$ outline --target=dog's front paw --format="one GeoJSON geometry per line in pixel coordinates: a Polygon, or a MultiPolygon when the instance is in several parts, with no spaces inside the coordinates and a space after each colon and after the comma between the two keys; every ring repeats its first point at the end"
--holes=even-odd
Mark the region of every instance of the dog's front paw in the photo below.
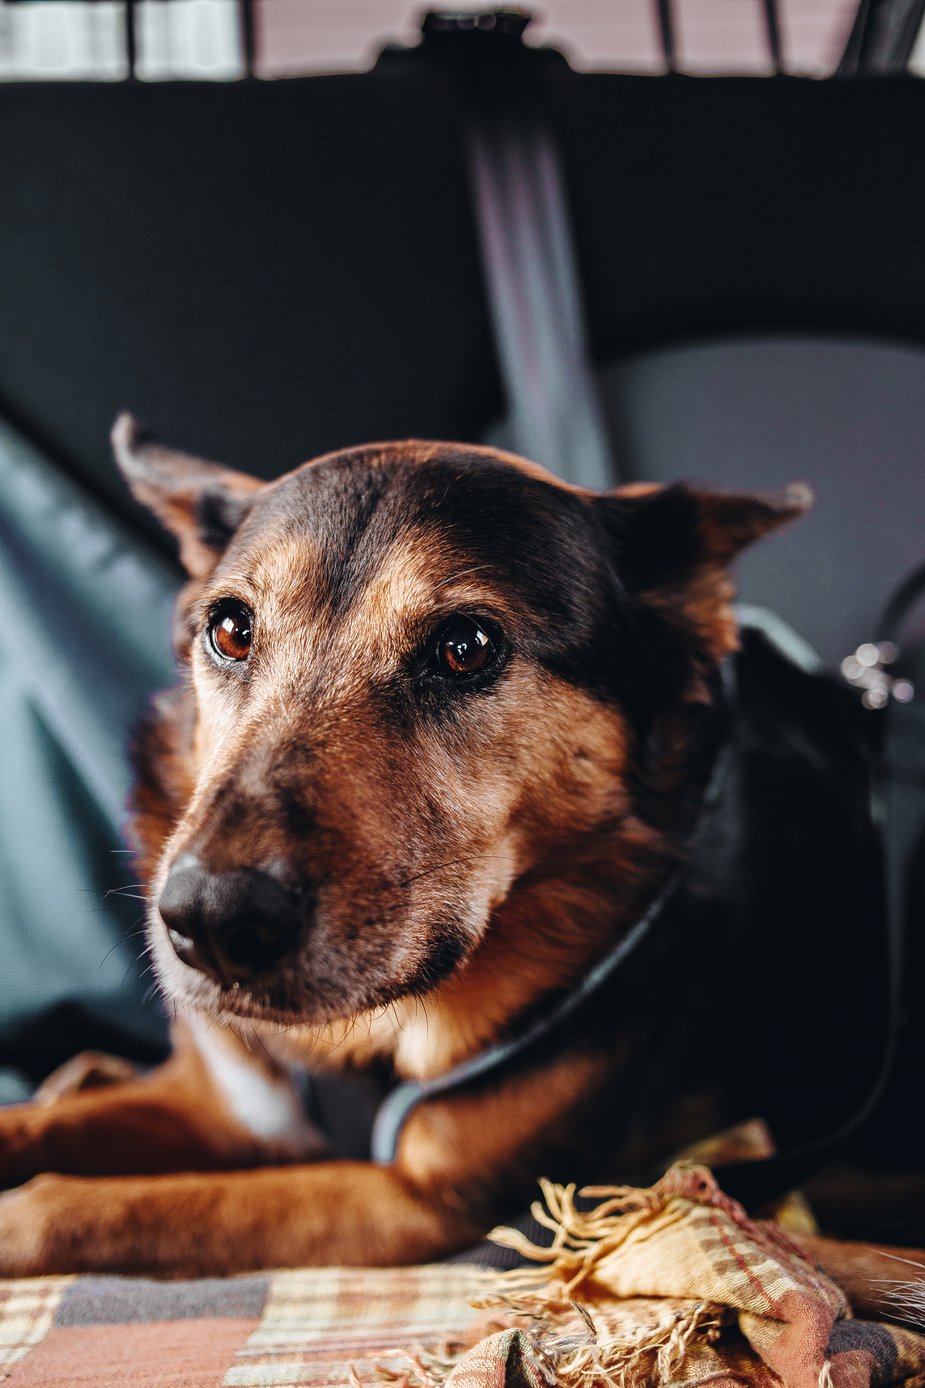
{"type": "MultiPolygon", "coordinates": [[[[197,1178],[105,1178],[42,1174],[16,1189],[0,1194],[0,1278],[107,1271],[115,1273],[149,1272],[158,1275],[200,1275],[223,1267],[209,1247],[210,1216],[217,1205],[207,1177],[203,1202],[194,1200],[187,1211],[175,1201],[176,1190],[198,1185],[197,1178]]],[[[221,1199],[222,1180],[215,1180],[216,1194],[221,1199]]]]}
{"type": "Polygon", "coordinates": [[[0,1194],[0,1277],[27,1277],[45,1273],[71,1271],[56,1254],[61,1253],[56,1244],[67,1237],[66,1213],[60,1210],[61,1201],[57,1188],[63,1185],[77,1184],[55,1176],[41,1175],[16,1189],[0,1194]],[[58,1214],[65,1214],[65,1224],[57,1225],[58,1214]]]}
{"type": "Polygon", "coordinates": [[[45,1173],[10,1191],[0,1194],[0,1276],[9,1278],[96,1271],[102,1269],[121,1270],[134,1263],[131,1208],[119,1199],[123,1182],[45,1173]]]}

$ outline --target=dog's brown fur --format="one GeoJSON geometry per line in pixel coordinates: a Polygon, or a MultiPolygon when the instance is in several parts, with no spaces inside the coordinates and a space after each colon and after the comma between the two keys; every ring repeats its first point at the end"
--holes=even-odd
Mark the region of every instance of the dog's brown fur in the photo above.
{"type": "Polygon", "coordinates": [[[0,1271],[7,1274],[99,1269],[193,1275],[268,1266],[329,1263],[386,1264],[439,1257],[474,1240],[527,1196],[543,1171],[579,1180],[659,1155],[661,1114],[625,1122],[608,1097],[615,1073],[633,1067],[647,1041],[638,1015],[594,1017],[583,1029],[487,1082],[429,1102],[411,1116],[392,1167],[324,1158],[324,1143],[295,1109],[286,1068],[388,1065],[398,1077],[434,1078],[502,1035],[587,970],[637,918],[683,857],[709,766],[717,663],[736,646],[728,565],[744,545],[805,509],[802,493],[771,499],[636,487],[602,497],[570,488],[528,463],[490,450],[415,443],[390,444],[329,456],[269,485],[159,448],[123,419],[115,435],[118,458],[134,490],[177,536],[190,580],[177,605],[176,641],[187,683],[162,701],[140,748],[135,831],[151,902],[149,947],[165,994],[177,1012],[174,1057],[152,1075],[85,1090],[78,1071],[53,1103],[9,1109],[0,1116],[0,1179],[13,1189],[0,1198],[0,1271]],[[215,874],[279,863],[308,899],[304,937],[265,975],[234,987],[179,960],[157,909],[171,866],[191,852],[215,874]],[[440,622],[457,612],[482,615],[503,640],[505,660],[489,684],[454,688],[425,664],[440,622]],[[256,614],[252,655],[238,667],[219,667],[202,642],[216,602],[233,596],[256,614]],[[235,1077],[259,1086],[260,1103],[277,1124],[252,1124],[235,1097],[235,1077]]]}

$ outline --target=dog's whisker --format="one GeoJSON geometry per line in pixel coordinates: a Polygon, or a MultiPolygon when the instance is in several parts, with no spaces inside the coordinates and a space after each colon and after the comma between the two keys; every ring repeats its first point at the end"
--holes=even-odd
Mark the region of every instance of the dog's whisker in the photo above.
{"type": "Polygon", "coordinates": [[[119,948],[122,943],[122,939],[118,939],[106,952],[100,962],[99,969],[101,971],[112,954],[119,948]]]}
{"type": "MultiPolygon", "coordinates": [[[[925,1326],[925,1280],[893,1279],[871,1279],[874,1284],[884,1287],[883,1301],[889,1308],[890,1314],[920,1330],[925,1326]]],[[[921,1262],[886,1254],[887,1257],[895,1257],[897,1261],[903,1262],[920,1269],[925,1268],[921,1262]]]]}
{"type": "Polygon", "coordinates": [[[461,856],[436,864],[431,865],[412,875],[398,881],[396,885],[401,889],[405,889],[424,878],[437,872],[467,863],[483,861],[501,860],[503,855],[475,854],[461,856]]]}
{"type": "Polygon", "coordinates": [[[483,563],[449,575],[434,585],[435,592],[436,591],[475,574],[491,570],[493,566],[487,563],[483,563]]]}
{"type": "Polygon", "coordinates": [[[360,1014],[356,1014],[351,1018],[349,1027],[341,1038],[332,1049],[332,1054],[338,1050],[344,1045],[351,1040],[355,1032],[360,1019],[360,1014]]]}
{"type": "MultiPolygon", "coordinates": [[[[921,1270],[925,1273],[925,1264],[921,1261],[902,1256],[898,1254],[884,1251],[883,1256],[890,1259],[921,1270]]],[[[899,1280],[901,1279],[877,1279],[885,1281],[899,1280]]]]}
{"type": "Polygon", "coordinates": [[[101,971],[107,961],[114,952],[123,944],[135,938],[144,933],[144,917],[137,921],[130,929],[118,938],[105,954],[100,962],[99,968],[101,971]]]}
{"type": "Polygon", "coordinates": [[[415,996],[415,1022],[417,1018],[418,1009],[422,1012],[424,1020],[425,1036],[429,1039],[430,1029],[430,1015],[426,1003],[422,997],[415,996]]]}
{"type": "MultiPolygon", "coordinates": [[[[136,957],[127,967],[123,975],[122,982],[123,987],[131,973],[136,969],[138,964],[146,957],[147,950],[143,950],[136,957]]],[[[149,962],[145,969],[142,970],[138,976],[140,982],[152,969],[153,965],[149,962]]]]}

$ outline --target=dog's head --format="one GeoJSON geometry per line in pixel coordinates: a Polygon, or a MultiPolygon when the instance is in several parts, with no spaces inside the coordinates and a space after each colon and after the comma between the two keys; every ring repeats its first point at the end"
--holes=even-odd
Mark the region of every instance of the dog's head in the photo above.
{"type": "Polygon", "coordinates": [[[174,997],[218,1011],[312,1023],[337,1019],[435,988],[476,952],[500,906],[524,881],[600,872],[622,860],[631,872],[632,846],[657,835],[671,815],[671,769],[682,766],[685,729],[709,701],[716,666],[735,643],[728,564],[745,544],[806,508],[805,488],[774,498],[703,493],[683,486],[592,493],[566,486],[530,463],[481,447],[396,442],[328,455],[269,484],[162,448],[123,416],[113,433],[117,457],[131,487],[177,537],[190,579],[178,603],[176,647],[188,667],[187,720],[172,714],[170,828],[160,829],[152,885],[151,943],[160,980],[174,997]]]}

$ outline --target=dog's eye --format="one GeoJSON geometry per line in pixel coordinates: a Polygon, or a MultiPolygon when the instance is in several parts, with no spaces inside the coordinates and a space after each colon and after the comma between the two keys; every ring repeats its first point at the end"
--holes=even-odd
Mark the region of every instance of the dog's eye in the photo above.
{"type": "Polygon", "coordinates": [[[222,659],[239,662],[247,659],[250,653],[252,641],[251,616],[244,604],[236,602],[224,602],[213,612],[208,629],[208,638],[213,649],[222,659]]]}
{"type": "Polygon", "coordinates": [[[495,654],[495,647],[490,637],[477,621],[462,614],[455,614],[441,628],[437,636],[436,662],[441,674],[457,677],[475,673],[484,669],[490,662],[495,654]]]}

